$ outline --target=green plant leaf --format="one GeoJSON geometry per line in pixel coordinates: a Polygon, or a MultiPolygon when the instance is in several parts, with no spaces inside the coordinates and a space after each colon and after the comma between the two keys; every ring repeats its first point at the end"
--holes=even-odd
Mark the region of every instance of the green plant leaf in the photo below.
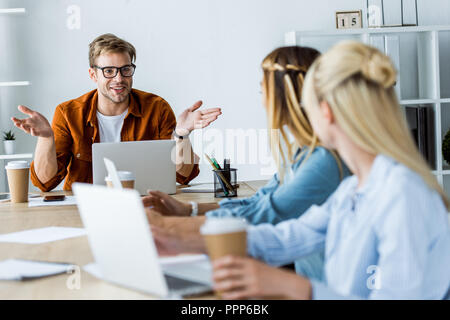
{"type": "Polygon", "coordinates": [[[3,139],[6,141],[15,140],[15,136],[13,132],[12,131],[11,129],[10,131],[4,132],[3,133],[3,139]]]}

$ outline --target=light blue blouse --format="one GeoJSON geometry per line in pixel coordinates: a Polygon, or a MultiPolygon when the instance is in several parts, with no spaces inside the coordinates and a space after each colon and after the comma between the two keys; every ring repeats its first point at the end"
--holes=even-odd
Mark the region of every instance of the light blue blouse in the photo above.
{"type": "Polygon", "coordinates": [[[438,193],[428,187],[419,175],[388,157],[380,155],[374,161],[367,182],[357,191],[357,176],[348,177],[322,206],[314,206],[299,218],[283,222],[275,226],[268,224],[248,227],[248,249],[250,255],[263,260],[273,265],[283,265],[318,249],[325,247],[325,278],[323,282],[312,280],[313,298],[322,299],[354,298],[361,299],[443,299],[450,288],[450,230],[447,211],[438,193]]]}
{"type": "MultiPolygon", "coordinates": [[[[207,213],[206,216],[211,217],[233,216],[246,218],[248,222],[254,225],[264,223],[275,224],[285,220],[299,217],[314,204],[322,204],[336,189],[342,180],[337,161],[327,149],[317,146],[305,162],[306,152],[292,165],[292,174],[286,177],[284,183],[280,185],[279,177],[276,173],[272,179],[253,196],[245,199],[227,199],[220,202],[220,208],[207,213]]],[[[309,256],[296,261],[296,271],[301,274],[316,279],[322,279],[323,271],[323,250],[319,250],[309,256]]],[[[342,178],[349,175],[348,169],[343,165],[342,178]]]]}

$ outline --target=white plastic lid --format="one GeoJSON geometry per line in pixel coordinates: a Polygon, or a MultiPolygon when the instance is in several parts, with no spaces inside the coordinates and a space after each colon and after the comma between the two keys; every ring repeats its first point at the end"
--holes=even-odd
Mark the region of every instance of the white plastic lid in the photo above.
{"type": "Polygon", "coordinates": [[[5,169],[29,169],[30,167],[28,161],[9,161],[5,167],[5,169]]]}
{"type": "MultiPolygon", "coordinates": [[[[133,172],[127,171],[119,171],[117,172],[119,177],[120,181],[133,181],[135,180],[135,176],[133,172]]],[[[105,179],[105,181],[111,181],[111,179],[108,174],[108,176],[105,179]]]]}
{"type": "Polygon", "coordinates": [[[208,217],[205,223],[201,226],[200,230],[201,234],[205,235],[220,234],[238,232],[247,230],[247,221],[241,218],[225,217],[222,218],[218,217],[208,217]]]}

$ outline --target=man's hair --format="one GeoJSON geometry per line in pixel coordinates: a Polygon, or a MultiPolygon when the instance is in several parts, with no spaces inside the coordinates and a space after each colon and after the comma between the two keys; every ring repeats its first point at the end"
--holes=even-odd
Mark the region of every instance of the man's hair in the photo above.
{"type": "Polygon", "coordinates": [[[134,46],[130,43],[110,33],[108,33],[99,36],[92,41],[89,45],[89,63],[90,67],[94,67],[96,58],[103,54],[108,53],[120,53],[124,52],[128,53],[130,57],[132,62],[134,62],[136,58],[136,50],[134,46]]]}

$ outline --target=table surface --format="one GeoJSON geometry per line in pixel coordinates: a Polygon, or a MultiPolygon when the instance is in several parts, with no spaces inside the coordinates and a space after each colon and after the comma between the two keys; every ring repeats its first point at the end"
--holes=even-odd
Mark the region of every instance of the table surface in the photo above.
{"type": "MultiPolygon", "coordinates": [[[[87,236],[34,245],[10,243],[0,243],[0,261],[12,258],[21,259],[71,263],[81,268],[79,289],[74,288],[73,281],[74,277],[69,274],[63,274],[34,280],[22,281],[0,281],[0,300],[11,299],[156,299],[157,297],[118,286],[96,278],[83,270],[82,266],[94,261],[87,238],[87,236]]],[[[28,204],[12,204],[8,202],[0,204],[0,234],[8,233],[51,226],[78,227],[84,227],[76,206],[38,207],[28,208],[28,204]]],[[[217,202],[221,200],[214,197],[213,193],[183,193],[178,186],[177,193],[174,197],[183,201],[194,201],[206,203],[217,202]]],[[[257,181],[239,182],[238,197],[242,198],[251,196],[268,181],[257,181]]],[[[210,294],[204,296],[196,297],[196,299],[215,299],[214,295],[210,294]]]]}

